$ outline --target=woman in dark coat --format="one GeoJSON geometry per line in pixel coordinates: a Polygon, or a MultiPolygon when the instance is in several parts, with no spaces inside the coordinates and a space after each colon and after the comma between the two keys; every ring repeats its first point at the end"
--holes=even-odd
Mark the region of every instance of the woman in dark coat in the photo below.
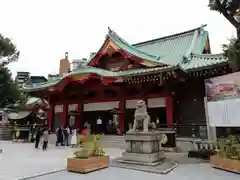
{"type": "Polygon", "coordinates": [[[38,148],[41,136],[42,136],[42,131],[39,127],[36,134],[35,148],[38,148]]]}
{"type": "Polygon", "coordinates": [[[63,130],[61,126],[60,129],[59,127],[56,133],[57,135],[57,140],[56,145],[57,147],[60,142],[62,147],[64,144],[63,143],[64,139],[63,132],[63,130]]]}

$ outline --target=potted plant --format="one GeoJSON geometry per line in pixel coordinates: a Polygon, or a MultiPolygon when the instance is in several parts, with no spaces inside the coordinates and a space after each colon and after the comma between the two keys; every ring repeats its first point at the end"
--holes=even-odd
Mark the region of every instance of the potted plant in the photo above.
{"type": "Polygon", "coordinates": [[[80,146],[77,151],[76,150],[73,157],[71,157],[67,158],[67,170],[69,171],[81,173],[86,173],[101,169],[103,168],[107,168],[109,165],[109,156],[106,155],[105,151],[101,148],[100,147],[100,135],[89,135],[85,140],[80,146]]]}
{"type": "Polygon", "coordinates": [[[210,162],[212,166],[213,167],[225,170],[230,171],[237,173],[240,173],[240,144],[237,138],[237,136],[233,135],[231,135],[227,138],[229,139],[223,139],[219,140],[219,148],[218,153],[214,156],[212,156],[210,162]]]}

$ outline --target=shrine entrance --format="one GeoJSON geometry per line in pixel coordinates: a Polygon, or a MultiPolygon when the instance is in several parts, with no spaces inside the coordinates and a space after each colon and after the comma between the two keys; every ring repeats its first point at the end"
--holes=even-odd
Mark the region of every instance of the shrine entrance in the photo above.
{"type": "Polygon", "coordinates": [[[111,101],[109,102],[98,102],[88,103],[84,104],[84,107],[83,118],[85,122],[83,124],[87,121],[90,125],[91,123],[91,129],[93,133],[96,133],[98,131],[97,128],[97,120],[99,117],[102,121],[102,127],[101,129],[103,134],[116,134],[116,131],[112,131],[114,127],[110,127],[110,126],[114,126],[113,122],[114,118],[112,112],[110,112],[114,109],[118,108],[119,102],[120,101],[111,101]]]}

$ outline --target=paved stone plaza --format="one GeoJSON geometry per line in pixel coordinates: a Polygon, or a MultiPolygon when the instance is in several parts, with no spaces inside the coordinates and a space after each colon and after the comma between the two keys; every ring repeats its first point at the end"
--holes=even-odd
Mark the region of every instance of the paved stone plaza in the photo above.
{"type": "MultiPolygon", "coordinates": [[[[74,149],[68,148],[62,148],[56,149],[52,147],[46,152],[39,150],[35,150],[33,144],[24,143],[26,144],[18,143],[6,142],[0,141],[0,146],[3,152],[0,156],[0,180],[16,180],[47,173],[50,173],[54,171],[60,171],[55,173],[43,176],[30,178],[37,180],[66,180],[64,179],[73,180],[88,180],[97,179],[110,180],[114,179],[118,180],[127,179],[139,179],[137,180],[149,179],[153,180],[156,179],[173,180],[177,179],[182,180],[200,180],[204,179],[219,180],[224,180],[228,177],[228,180],[238,180],[240,177],[240,175],[213,169],[206,163],[202,163],[200,164],[195,161],[189,160],[185,160],[186,156],[182,154],[173,156],[168,154],[166,154],[179,162],[179,166],[174,170],[170,173],[166,175],[152,174],[149,173],[131,170],[111,167],[110,168],[84,175],[67,172],[63,171],[66,167],[66,157],[72,155],[74,149]]],[[[111,158],[118,158],[121,154],[122,150],[118,149],[106,149],[111,158]]]]}

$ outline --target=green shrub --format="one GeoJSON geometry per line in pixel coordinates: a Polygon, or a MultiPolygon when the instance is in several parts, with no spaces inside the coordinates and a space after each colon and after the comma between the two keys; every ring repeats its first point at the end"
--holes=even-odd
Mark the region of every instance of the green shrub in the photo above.
{"type": "MultiPolygon", "coordinates": [[[[86,138],[85,142],[83,142],[79,149],[74,153],[77,159],[78,158],[88,158],[94,156],[102,156],[106,155],[105,151],[101,148],[100,147],[100,135],[91,135],[87,137],[86,138]]],[[[80,140],[79,142],[81,143],[82,136],[78,136],[78,140],[80,140]]]]}
{"type": "Polygon", "coordinates": [[[218,154],[222,157],[231,159],[236,160],[240,160],[240,145],[238,141],[236,136],[234,135],[228,135],[230,136],[226,139],[221,139],[218,141],[219,149],[218,154]]]}

